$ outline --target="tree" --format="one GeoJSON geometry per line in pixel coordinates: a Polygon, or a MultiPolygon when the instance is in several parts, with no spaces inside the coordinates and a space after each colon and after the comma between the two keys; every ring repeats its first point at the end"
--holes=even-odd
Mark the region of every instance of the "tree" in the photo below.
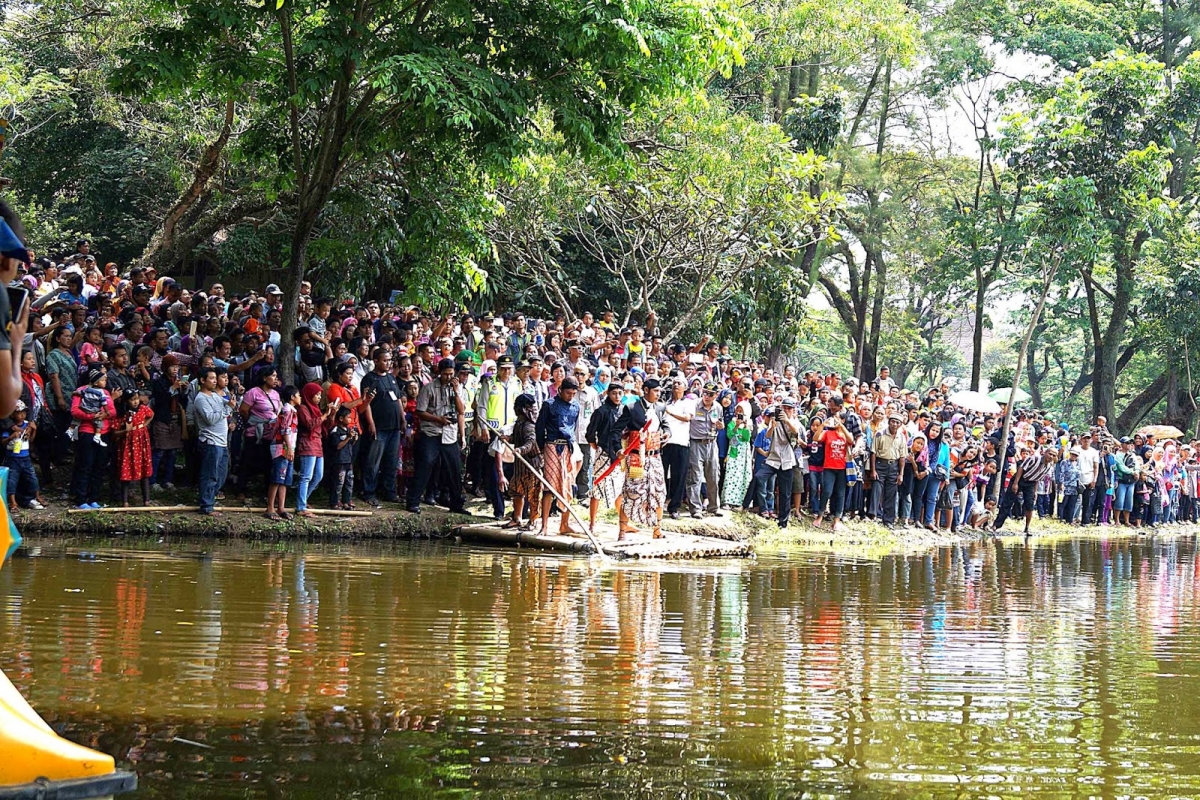
{"type": "Polygon", "coordinates": [[[1200,57],[1193,56],[1171,70],[1145,56],[1119,55],[1067,77],[1032,117],[1016,119],[1006,135],[1007,144],[1025,180],[1048,180],[1051,176],[1087,179],[1095,189],[1095,224],[1106,231],[1106,249],[1094,259],[1074,262],[1085,291],[1095,363],[1091,380],[1093,413],[1115,419],[1116,366],[1138,295],[1137,280],[1145,246],[1174,214],[1184,213],[1195,201],[1195,195],[1175,196],[1173,174],[1184,166],[1172,160],[1171,142],[1186,142],[1194,146],[1200,133],[1200,57]]]}
{"type": "MultiPolygon", "coordinates": [[[[1012,386],[1019,386],[1032,335],[1040,321],[1045,303],[1059,271],[1065,263],[1078,260],[1088,261],[1096,258],[1106,234],[1103,228],[1095,226],[1095,187],[1087,177],[1054,178],[1030,188],[1031,203],[1019,219],[1025,242],[1023,257],[1031,268],[1027,276],[1038,299],[1024,331],[1012,377],[1012,386]]],[[[1005,407],[1000,438],[1002,455],[1007,445],[1015,403],[1009,402],[1005,407]]],[[[994,480],[990,489],[992,499],[998,499],[1003,480],[994,480]]]]}
{"type": "MultiPolygon", "coordinates": [[[[241,147],[259,163],[271,165],[265,195],[280,202],[290,219],[291,239],[284,282],[286,295],[294,300],[306,275],[308,247],[333,192],[350,176],[389,157],[419,160],[424,149],[453,146],[488,165],[503,165],[530,146],[529,130],[539,109],[545,109],[565,142],[586,152],[618,150],[627,110],[655,96],[694,85],[738,60],[746,34],[733,8],[722,0],[628,0],[606,3],[488,0],[468,4],[450,0],[361,0],[336,4],[299,0],[253,5],[234,0],[164,0],[152,4],[153,17],[122,55],[113,85],[137,97],[176,97],[199,93],[215,104],[244,104],[249,118],[241,147]]],[[[296,323],[295,304],[286,305],[282,328],[289,331],[296,323]]],[[[290,378],[292,352],[284,348],[280,368],[290,378]]]]}
{"type": "Polygon", "coordinates": [[[672,322],[666,338],[674,336],[695,318],[723,302],[746,275],[803,246],[804,231],[826,230],[836,197],[811,197],[804,189],[825,166],[822,158],[792,151],[788,137],[778,128],[729,111],[717,98],[698,98],[659,108],[630,124],[624,137],[634,145],[629,157],[605,161],[583,158],[547,141],[540,154],[522,159],[516,178],[500,190],[507,212],[496,219],[490,229],[506,269],[518,278],[536,281],[554,308],[572,320],[578,316],[561,257],[563,242],[568,242],[583,255],[585,268],[600,268],[617,289],[614,305],[628,317],[654,315],[672,322]]]}

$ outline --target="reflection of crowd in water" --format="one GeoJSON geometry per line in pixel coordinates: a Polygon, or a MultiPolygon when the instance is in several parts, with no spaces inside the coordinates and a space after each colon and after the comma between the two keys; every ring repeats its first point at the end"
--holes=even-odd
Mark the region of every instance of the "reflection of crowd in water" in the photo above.
{"type": "MultiPolygon", "coordinates": [[[[27,687],[36,703],[57,702],[81,740],[105,741],[89,731],[126,730],[121,746],[150,785],[169,776],[207,777],[213,786],[319,779],[356,762],[374,780],[404,747],[387,737],[419,730],[416,740],[399,739],[489,785],[501,767],[480,767],[481,755],[515,769],[514,779],[538,780],[530,770],[549,764],[566,771],[566,743],[586,745],[572,756],[590,769],[616,751],[652,772],[690,746],[718,771],[784,751],[808,770],[819,757],[842,758],[849,748],[886,766],[903,754],[918,773],[931,755],[905,750],[905,736],[933,741],[946,724],[985,734],[988,725],[1005,724],[1016,737],[998,744],[991,758],[1016,765],[1031,739],[1062,734],[1057,706],[1076,704],[1086,719],[1103,711],[1086,705],[1097,680],[1121,683],[1133,698],[1154,690],[1154,677],[1127,671],[1144,656],[1188,658],[1196,603],[1196,549],[1192,542],[1069,541],[1054,547],[982,542],[865,563],[834,557],[812,557],[673,573],[477,553],[449,562],[439,558],[355,560],[335,555],[283,555],[202,561],[125,559],[111,584],[82,583],[91,567],[30,559],[17,567],[40,571],[26,598],[62,607],[56,633],[30,616],[0,632],[4,652],[27,652],[41,664],[27,687]],[[175,612],[199,595],[216,626],[176,626],[201,617],[175,612]],[[169,743],[174,736],[213,745],[215,752],[169,743]],[[140,609],[136,623],[116,625],[116,616],[140,609]],[[197,710],[194,720],[176,717],[181,702],[197,710]],[[953,694],[966,685],[974,698],[968,706],[953,694]],[[119,718],[95,722],[96,705],[119,718]],[[666,737],[687,730],[687,741],[666,737]]],[[[1151,733],[1157,719],[1131,707],[1106,710],[1129,736],[1151,733]]],[[[1097,747],[1093,726],[1084,724],[1071,758],[1097,747]]]]}

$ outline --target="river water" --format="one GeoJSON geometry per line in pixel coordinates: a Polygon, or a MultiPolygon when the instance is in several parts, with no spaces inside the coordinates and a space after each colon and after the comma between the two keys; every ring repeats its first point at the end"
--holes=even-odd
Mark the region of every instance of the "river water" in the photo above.
{"type": "Polygon", "coordinates": [[[35,540],[0,573],[0,666],[60,733],[113,754],[140,774],[140,797],[425,797],[429,796],[592,797],[1047,797],[1200,796],[1200,565],[1194,540],[1069,540],[1047,545],[986,542],[873,561],[785,551],[742,562],[605,566],[584,561],[433,544],[373,546],[290,545],[106,542],[77,546],[35,540]]]}

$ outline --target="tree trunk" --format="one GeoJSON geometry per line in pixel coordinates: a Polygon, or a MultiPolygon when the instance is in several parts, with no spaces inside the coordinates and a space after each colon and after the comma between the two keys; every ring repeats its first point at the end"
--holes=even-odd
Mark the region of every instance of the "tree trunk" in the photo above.
{"type": "Polygon", "coordinates": [[[983,348],[983,334],[985,311],[985,302],[988,286],[981,281],[977,281],[975,294],[974,327],[972,334],[972,356],[970,389],[974,391],[980,391],[983,348]]]}
{"type": "Polygon", "coordinates": [[[154,233],[136,264],[161,268],[174,266],[188,252],[179,246],[177,234],[180,225],[188,214],[209,191],[208,184],[219,168],[223,151],[231,135],[234,118],[234,103],[232,99],[226,102],[222,126],[216,138],[205,147],[194,169],[192,181],[164,216],[162,226],[154,233]]]}
{"type": "Polygon", "coordinates": [[[1160,375],[1132,399],[1120,416],[1115,418],[1114,432],[1120,435],[1128,435],[1163,398],[1170,382],[1170,375],[1169,370],[1164,370],[1160,375]]]}
{"type": "Polygon", "coordinates": [[[1190,385],[1186,375],[1180,373],[1176,364],[1172,363],[1169,369],[1169,383],[1166,393],[1166,407],[1163,419],[1164,424],[1173,425],[1185,432],[1191,429],[1196,413],[1196,409],[1190,385]]]}
{"type": "Polygon", "coordinates": [[[1005,406],[1000,443],[998,450],[1000,461],[996,477],[989,488],[989,493],[992,499],[998,501],[1005,473],[1004,467],[1006,462],[1009,435],[1011,430],[1012,412],[1014,404],[1011,400],[1011,396],[1019,386],[1022,371],[1026,358],[1030,341],[1041,316],[1054,276],[1057,271],[1057,264],[1052,264],[1044,277],[1042,290],[1034,313],[1027,326],[1022,339],[1014,372],[1010,400],[1005,406]]]}

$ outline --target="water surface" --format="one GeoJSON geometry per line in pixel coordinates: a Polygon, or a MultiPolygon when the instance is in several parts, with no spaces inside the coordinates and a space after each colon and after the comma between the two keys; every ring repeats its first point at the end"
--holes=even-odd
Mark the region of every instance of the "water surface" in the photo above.
{"type": "Polygon", "coordinates": [[[1193,539],[1112,541],[1074,540],[1043,547],[987,542],[870,562],[826,555],[786,554],[733,563],[600,566],[584,561],[432,544],[352,546],[106,542],[83,547],[36,540],[0,574],[0,666],[59,732],[114,755],[141,775],[140,797],[421,797],[425,796],[598,797],[1047,797],[1200,796],[1200,564],[1193,539]]]}

